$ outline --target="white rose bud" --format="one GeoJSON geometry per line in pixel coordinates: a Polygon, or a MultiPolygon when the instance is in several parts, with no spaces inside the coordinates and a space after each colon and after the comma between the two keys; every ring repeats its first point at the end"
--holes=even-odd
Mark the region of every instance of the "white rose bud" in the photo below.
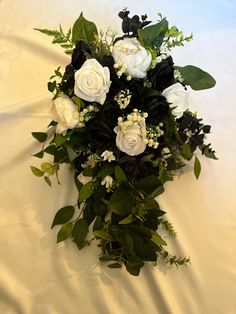
{"type": "Polygon", "coordinates": [[[136,122],[126,128],[125,129],[119,126],[115,127],[114,131],[117,133],[116,140],[116,144],[119,149],[124,152],[130,156],[135,156],[140,154],[143,153],[146,148],[146,142],[145,144],[146,134],[146,125],[144,121],[139,121],[141,122],[136,122]]]}
{"type": "Polygon", "coordinates": [[[122,64],[126,64],[127,67],[125,71],[128,75],[134,78],[143,78],[146,76],[146,72],[152,61],[151,53],[144,48],[138,40],[137,38],[126,38],[116,42],[113,47],[112,53],[116,64],[119,60],[122,64]]]}
{"type": "Polygon", "coordinates": [[[170,107],[173,108],[172,113],[176,118],[179,118],[184,114],[182,113],[188,109],[188,99],[189,93],[185,89],[180,83],[176,83],[163,90],[162,95],[166,98],[168,103],[170,103],[170,107]]]}
{"type": "Polygon", "coordinates": [[[92,102],[97,102],[101,104],[101,105],[105,102],[106,96],[109,90],[111,84],[110,77],[110,72],[108,67],[104,67],[95,59],[87,59],[84,63],[80,69],[75,72],[75,80],[74,91],[75,95],[84,100],[92,102]]]}
{"type": "Polygon", "coordinates": [[[58,133],[62,133],[68,129],[72,129],[78,126],[79,121],[79,117],[78,108],[71,100],[67,95],[61,94],[52,102],[50,116],[54,121],[58,122],[56,130],[58,133]]]}

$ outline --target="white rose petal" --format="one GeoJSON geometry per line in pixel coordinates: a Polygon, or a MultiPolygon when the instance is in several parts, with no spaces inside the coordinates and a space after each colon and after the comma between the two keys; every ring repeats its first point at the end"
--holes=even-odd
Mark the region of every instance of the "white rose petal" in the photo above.
{"type": "Polygon", "coordinates": [[[92,181],[94,179],[90,176],[84,176],[82,171],[78,176],[77,179],[84,185],[92,181]]]}
{"type": "Polygon", "coordinates": [[[172,114],[177,118],[179,118],[184,114],[182,113],[188,109],[188,99],[189,93],[185,89],[180,83],[176,83],[163,90],[162,94],[167,100],[170,105],[171,108],[176,107],[172,110],[172,114]]]}
{"type": "Polygon", "coordinates": [[[79,120],[79,114],[77,106],[73,103],[69,97],[63,94],[60,94],[52,103],[50,115],[50,116],[54,121],[58,122],[56,130],[58,133],[62,133],[68,129],[72,129],[78,126],[79,120]]]}
{"type": "Polygon", "coordinates": [[[143,153],[146,148],[146,142],[145,144],[146,134],[146,125],[144,121],[140,122],[136,122],[129,126],[125,129],[119,126],[115,127],[114,131],[117,133],[116,140],[116,144],[119,149],[124,152],[130,156],[135,156],[140,154],[143,153]]]}
{"type": "Polygon", "coordinates": [[[80,69],[75,72],[75,80],[74,91],[75,95],[86,101],[97,102],[101,104],[105,103],[106,95],[109,90],[111,84],[110,77],[110,72],[108,67],[104,67],[95,59],[87,59],[84,63],[80,69]]]}
{"type": "Polygon", "coordinates": [[[134,78],[143,78],[146,76],[146,72],[150,65],[152,60],[151,53],[144,48],[138,40],[137,38],[126,38],[116,42],[113,47],[113,51],[112,52],[114,59],[116,63],[121,62],[121,64],[125,64],[127,68],[126,68],[125,72],[130,76],[134,78]]]}

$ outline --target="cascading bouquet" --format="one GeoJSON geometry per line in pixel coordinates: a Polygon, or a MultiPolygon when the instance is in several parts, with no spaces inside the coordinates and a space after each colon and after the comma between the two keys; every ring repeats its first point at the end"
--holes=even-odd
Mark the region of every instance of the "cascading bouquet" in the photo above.
{"type": "Polygon", "coordinates": [[[33,174],[44,178],[48,185],[51,186],[50,176],[55,174],[58,181],[58,171],[61,164],[69,164],[73,170],[75,184],[78,190],[78,201],[76,205],[66,206],[58,210],[51,226],[62,225],[57,234],[57,243],[71,237],[79,249],[90,244],[92,240],[97,239],[101,250],[100,262],[107,262],[109,268],[119,268],[124,264],[128,272],[133,275],[138,275],[145,261],[157,262],[161,259],[170,264],[183,265],[189,263],[189,258],[178,257],[167,252],[165,248],[167,244],[160,234],[161,229],[165,229],[171,236],[176,236],[172,225],[162,217],[166,213],[160,209],[156,197],[164,192],[164,185],[166,181],[172,180],[178,169],[182,168],[188,161],[194,159],[194,172],[197,179],[201,169],[200,162],[195,153],[197,149],[208,158],[217,159],[210,144],[205,144],[206,134],[210,132],[210,126],[203,124],[196,114],[189,111],[187,85],[196,90],[210,88],[215,85],[215,80],[206,72],[194,66],[179,67],[174,65],[170,52],[174,46],[183,46],[185,41],[192,41],[192,35],[186,36],[174,26],[170,27],[167,20],[160,13],[158,22],[150,25],[146,15],[129,17],[129,11],[125,9],[118,14],[122,21],[123,37],[118,37],[109,29],[105,32],[98,32],[95,24],[85,19],[82,13],[68,32],[64,33],[60,25],[60,30],[36,29],[53,38],[53,43],[60,44],[71,57],[71,61],[62,75],[59,67],[49,81],[48,88],[53,94],[50,116],[52,120],[48,127],[48,132],[33,132],[32,135],[44,146],[35,156],[42,159],[45,153],[51,155],[53,161],[41,163],[41,169],[31,166],[33,174]]]}

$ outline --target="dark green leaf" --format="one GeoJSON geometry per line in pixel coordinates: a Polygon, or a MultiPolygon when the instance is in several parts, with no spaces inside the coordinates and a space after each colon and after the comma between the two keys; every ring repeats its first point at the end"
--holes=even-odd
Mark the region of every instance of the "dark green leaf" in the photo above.
{"type": "Polygon", "coordinates": [[[144,263],[142,259],[136,256],[130,256],[128,259],[127,265],[126,263],[125,265],[127,270],[131,275],[138,276],[140,272],[140,270],[144,265],[144,263]]]}
{"type": "Polygon", "coordinates": [[[33,155],[33,156],[41,159],[41,157],[42,159],[44,155],[44,151],[43,150],[39,152],[33,155]]]}
{"type": "Polygon", "coordinates": [[[139,36],[139,38],[146,46],[159,48],[161,45],[165,36],[165,34],[168,30],[168,22],[164,17],[159,23],[145,27],[145,28],[139,30],[138,34],[139,36]]]}
{"type": "Polygon", "coordinates": [[[119,220],[119,224],[128,224],[134,221],[136,219],[131,215],[128,216],[120,221],[119,220]]]}
{"type": "Polygon", "coordinates": [[[79,194],[79,202],[85,201],[87,199],[92,195],[93,191],[93,187],[94,183],[93,182],[89,182],[87,183],[81,187],[79,194]]]}
{"type": "Polygon", "coordinates": [[[66,134],[65,136],[61,134],[56,134],[54,141],[54,143],[58,146],[62,144],[67,141],[68,137],[66,134]]]}
{"type": "Polygon", "coordinates": [[[111,163],[107,163],[107,164],[102,165],[101,169],[99,173],[100,177],[101,175],[101,180],[104,180],[105,177],[111,175],[113,172],[114,168],[112,164],[111,163]]]}
{"type": "Polygon", "coordinates": [[[122,185],[120,185],[113,193],[108,203],[108,209],[112,212],[117,213],[115,214],[122,215],[129,214],[131,211],[133,207],[134,195],[132,191],[126,187],[122,185]]]}
{"type": "Polygon", "coordinates": [[[184,67],[175,67],[181,74],[184,80],[183,82],[185,85],[189,85],[195,90],[201,90],[211,88],[215,86],[216,82],[214,78],[208,73],[197,67],[190,65],[188,65],[184,67]]]}
{"type": "Polygon", "coordinates": [[[51,187],[52,184],[50,179],[48,178],[50,177],[45,176],[44,179],[47,184],[51,187]]]}
{"type": "Polygon", "coordinates": [[[96,215],[93,210],[93,206],[92,202],[89,202],[89,199],[86,203],[86,206],[83,212],[83,217],[86,221],[88,224],[89,225],[91,224],[94,219],[95,219],[96,215]]]}
{"type": "Polygon", "coordinates": [[[57,86],[56,81],[52,81],[54,82],[48,82],[48,89],[51,93],[52,92],[56,89],[56,84],[57,86]]]}
{"type": "Polygon", "coordinates": [[[75,224],[72,231],[72,234],[78,246],[82,245],[87,235],[88,231],[88,225],[85,219],[79,219],[75,224]]]}
{"type": "Polygon", "coordinates": [[[183,157],[188,160],[191,160],[192,156],[193,158],[193,153],[192,153],[190,145],[188,143],[184,143],[182,147],[182,151],[181,152],[183,157]]]}
{"type": "Polygon", "coordinates": [[[111,234],[107,231],[103,230],[94,230],[93,232],[94,236],[102,239],[110,241],[114,241],[114,239],[111,234]]]}
{"type": "Polygon", "coordinates": [[[112,255],[104,255],[100,257],[99,256],[99,260],[102,262],[105,262],[112,261],[118,258],[116,257],[115,257],[112,255]]]}
{"type": "Polygon", "coordinates": [[[123,266],[119,263],[117,262],[115,263],[114,263],[107,265],[109,268],[120,268],[123,266]]]}
{"type": "Polygon", "coordinates": [[[81,13],[79,17],[74,24],[72,30],[72,41],[76,43],[80,40],[82,40],[86,42],[91,43],[94,41],[96,33],[97,35],[98,33],[96,26],[93,22],[87,20],[83,17],[83,13],[81,13]]]}
{"type": "Polygon", "coordinates": [[[36,176],[38,177],[42,177],[44,174],[44,172],[37,168],[33,166],[30,166],[31,168],[32,173],[36,176]]]}
{"type": "Polygon", "coordinates": [[[116,180],[120,182],[125,181],[127,181],[127,179],[126,175],[123,170],[119,165],[116,165],[114,169],[114,172],[116,180]]]}
{"type": "Polygon", "coordinates": [[[97,230],[101,230],[103,228],[104,224],[103,220],[101,216],[97,216],[94,223],[93,227],[93,231],[97,230]]]}
{"type": "Polygon", "coordinates": [[[197,156],[195,156],[194,167],[194,173],[196,178],[198,179],[201,171],[201,165],[199,159],[198,160],[197,156]]]}
{"type": "Polygon", "coordinates": [[[39,142],[42,143],[46,141],[47,137],[47,133],[41,132],[33,132],[31,133],[34,138],[39,142]]]}
{"type": "Polygon", "coordinates": [[[139,180],[136,184],[136,188],[141,191],[145,193],[150,198],[154,198],[164,192],[164,188],[162,184],[162,183],[157,176],[152,175],[147,177],[146,177],[139,180]]]}
{"type": "Polygon", "coordinates": [[[70,237],[71,237],[72,233],[73,225],[73,223],[69,223],[64,225],[63,225],[59,231],[57,235],[57,243],[58,243],[65,240],[66,239],[70,237]]]}
{"type": "Polygon", "coordinates": [[[62,224],[66,223],[73,217],[75,210],[74,206],[66,206],[58,210],[54,218],[51,228],[52,228],[56,225],[62,224]]]}

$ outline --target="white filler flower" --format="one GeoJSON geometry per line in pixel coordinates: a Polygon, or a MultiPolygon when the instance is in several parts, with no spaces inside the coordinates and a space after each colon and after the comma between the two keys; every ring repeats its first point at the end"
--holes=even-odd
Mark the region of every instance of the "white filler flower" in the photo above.
{"type": "Polygon", "coordinates": [[[107,160],[109,162],[114,161],[115,159],[115,157],[112,151],[105,150],[101,155],[101,156],[105,162],[107,160]]]}
{"type": "Polygon", "coordinates": [[[92,102],[97,102],[102,105],[104,103],[111,84],[110,77],[110,72],[108,67],[104,67],[95,59],[87,59],[84,63],[80,69],[75,72],[75,80],[74,91],[75,95],[84,100],[92,102]]]}
{"type": "Polygon", "coordinates": [[[134,78],[143,78],[146,76],[146,72],[149,67],[152,60],[151,53],[144,48],[141,44],[137,38],[126,38],[116,42],[113,47],[112,53],[116,63],[120,63],[124,65],[126,69],[125,72],[129,75],[134,78]]]}
{"type": "Polygon", "coordinates": [[[112,177],[108,175],[109,176],[107,176],[102,180],[101,185],[105,185],[106,189],[110,189],[112,186],[113,182],[113,178],[112,177]]]}
{"type": "Polygon", "coordinates": [[[168,103],[170,103],[170,107],[173,108],[172,113],[176,118],[179,118],[184,114],[182,113],[188,109],[188,99],[189,93],[185,89],[180,83],[176,83],[163,90],[162,95],[166,98],[168,103]]]}
{"type": "Polygon", "coordinates": [[[78,107],[73,103],[69,97],[63,94],[60,94],[52,103],[50,115],[50,116],[54,121],[58,122],[56,130],[58,133],[62,133],[68,129],[72,129],[78,126],[79,120],[79,116],[78,107]]]}

